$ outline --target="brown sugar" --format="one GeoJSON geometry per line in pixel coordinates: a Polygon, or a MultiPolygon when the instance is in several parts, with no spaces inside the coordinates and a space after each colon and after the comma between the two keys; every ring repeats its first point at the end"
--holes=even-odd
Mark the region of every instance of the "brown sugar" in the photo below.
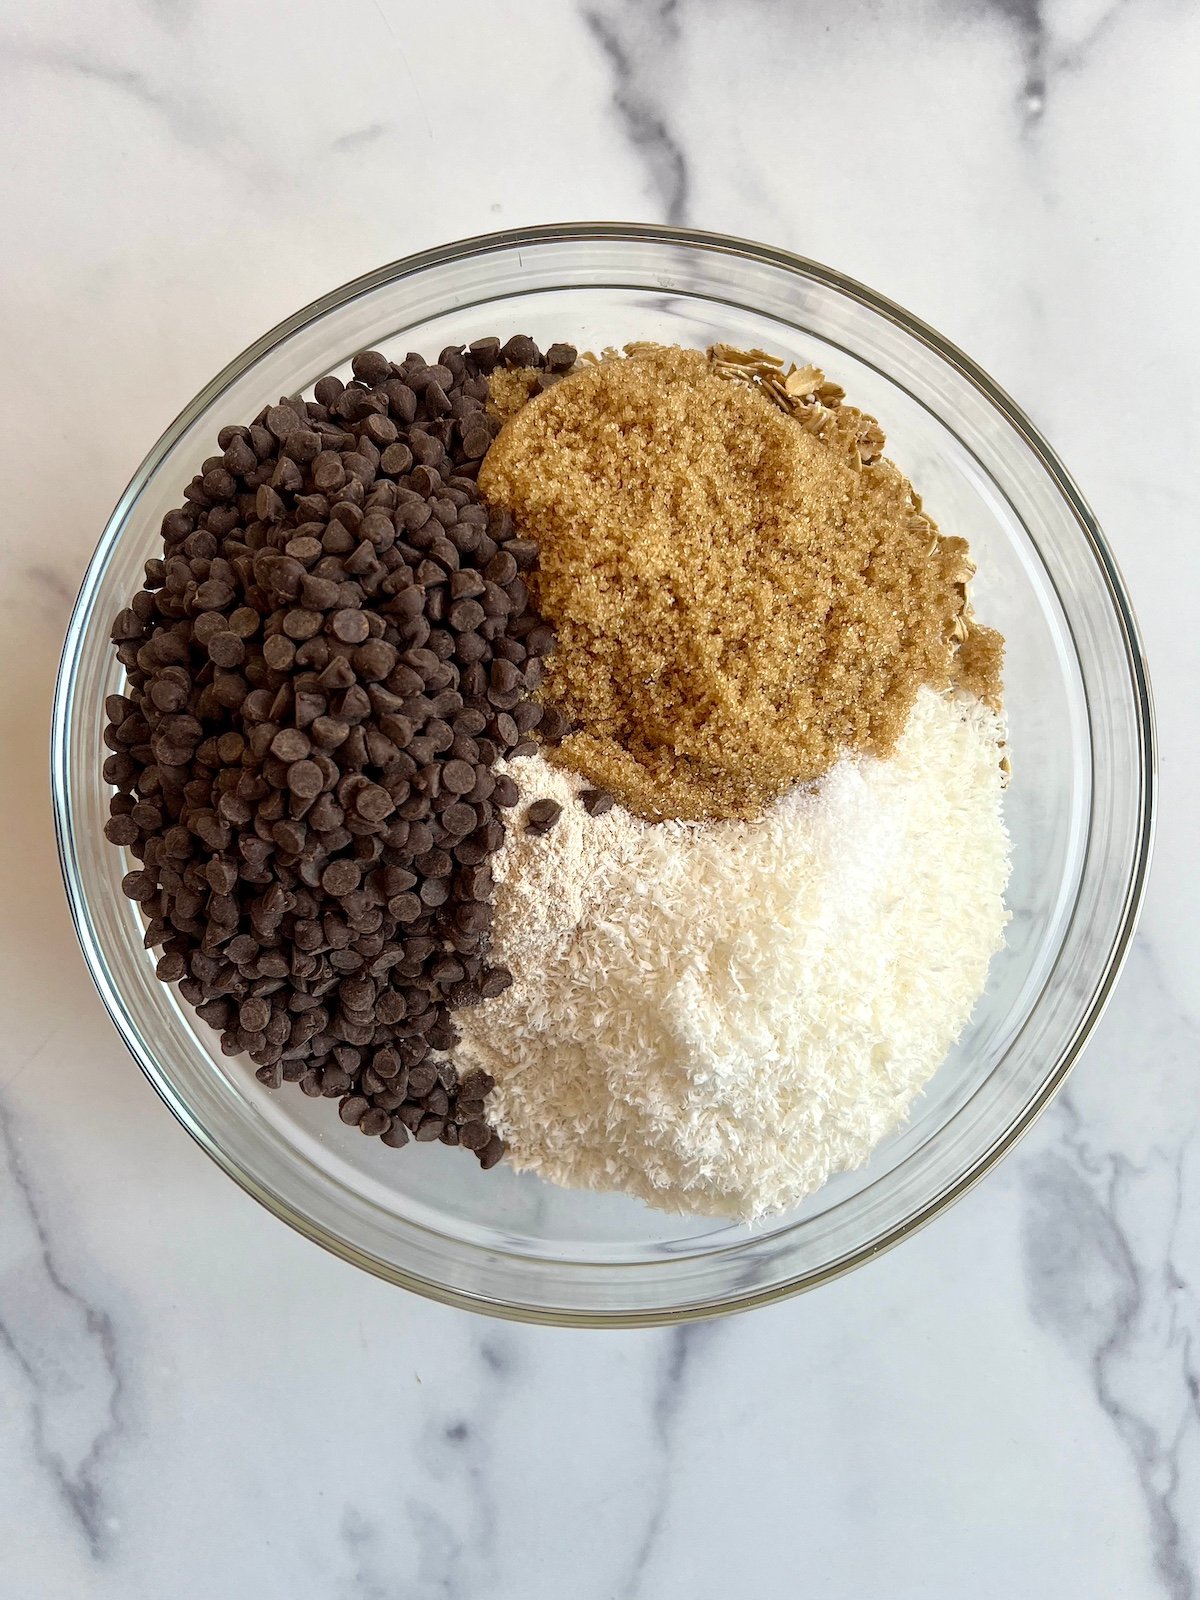
{"type": "Polygon", "coordinates": [[[538,381],[541,375],[538,370],[526,367],[509,368],[501,366],[496,368],[489,381],[489,410],[503,421],[507,420],[523,407],[538,390],[538,381]]]}
{"type": "Polygon", "coordinates": [[[952,661],[952,680],[956,687],[999,709],[1000,699],[1000,685],[1004,651],[1004,637],[996,630],[972,622],[952,661]]]}
{"type": "MultiPolygon", "coordinates": [[[[840,405],[840,394],[812,369],[764,384],[762,357],[651,346],[633,346],[628,356],[581,367],[513,413],[483,462],[478,484],[487,499],[512,511],[523,535],[538,541],[540,566],[530,577],[534,600],[559,633],[543,691],[573,725],[554,756],[642,816],[698,819],[752,816],[793,784],[823,775],[844,751],[891,753],[922,683],[947,688],[969,627],[965,589],[972,570],[963,540],[940,538],[905,477],[879,454],[884,440],[873,420],[840,405]]],[[[976,643],[961,678],[998,693],[999,635],[976,643]]]]}

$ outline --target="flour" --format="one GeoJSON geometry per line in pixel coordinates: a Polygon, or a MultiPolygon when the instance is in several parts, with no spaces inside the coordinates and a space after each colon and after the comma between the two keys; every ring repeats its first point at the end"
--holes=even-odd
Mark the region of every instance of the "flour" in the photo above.
{"type": "Polygon", "coordinates": [[[1002,938],[1009,848],[1001,817],[1000,719],[981,703],[922,690],[892,759],[842,759],[818,785],[793,791],[756,822],[646,824],[618,807],[592,819],[576,798],[582,780],[535,757],[514,768],[525,798],[557,798],[565,812],[549,835],[533,839],[515,824],[495,862],[495,952],[516,977],[506,994],[456,1018],[465,1036],[455,1055],[462,1069],[481,1065],[497,1079],[487,1107],[515,1167],[571,1187],[626,1191],[667,1210],[751,1218],[794,1205],[834,1173],[860,1164],[903,1117],[964,1028],[1002,938]]]}

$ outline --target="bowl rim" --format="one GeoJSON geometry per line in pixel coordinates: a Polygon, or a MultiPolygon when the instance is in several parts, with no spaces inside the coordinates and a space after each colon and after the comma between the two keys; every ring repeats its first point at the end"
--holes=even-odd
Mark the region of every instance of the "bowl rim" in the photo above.
{"type": "Polygon", "coordinates": [[[109,515],[88,565],[68,625],[57,672],[51,727],[51,788],[58,855],[71,915],[90,976],[120,1036],[159,1096],[198,1144],[239,1186],[278,1218],[340,1259],[435,1301],[503,1319],[555,1326],[646,1327],[697,1321],[777,1302],[834,1280],[913,1235],[964,1195],[1018,1142],[1058,1092],[1102,1016],[1128,955],[1146,891],[1154,837],[1157,790],[1157,740],[1154,707],[1141,635],[1121,572],[1088,504],[1065,466],[1022,409],[984,369],[929,324],[860,282],[809,257],[735,236],[661,224],[583,221],[522,227],[475,235],[400,258],[342,284],[283,319],[226,364],[181,411],[144,457],[109,515]],[[118,998],[102,976],[105,968],[84,917],[85,896],[74,859],[67,786],[71,676],[108,550],[132,505],[180,437],[227,387],[271,350],[323,315],[384,285],[436,267],[525,246],[590,242],[676,245],[777,267],[835,290],[900,328],[951,367],[998,412],[1027,445],[1065,502],[1100,569],[1121,633],[1134,696],[1138,747],[1136,847],[1121,912],[1096,988],[1058,1060],[1019,1115],[963,1172],[910,1216],[849,1255],[810,1274],[722,1301],[663,1309],[606,1311],[542,1307],[493,1298],[428,1279],[366,1252],[307,1217],[225,1151],[198,1119],[159,1064],[140,1048],[118,998]]]}

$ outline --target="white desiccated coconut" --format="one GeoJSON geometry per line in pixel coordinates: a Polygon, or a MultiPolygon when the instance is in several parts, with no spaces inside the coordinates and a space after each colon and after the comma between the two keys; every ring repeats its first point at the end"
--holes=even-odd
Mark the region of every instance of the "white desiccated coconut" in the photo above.
{"type": "Polygon", "coordinates": [[[488,1115],[507,1141],[511,1164],[565,1186],[632,1193],[663,1209],[750,1219],[795,1204],[837,1171],[857,1166],[901,1120],[965,1026],[1003,936],[1009,849],[1001,813],[1000,718],[981,703],[922,690],[892,759],[843,760],[819,784],[792,792],[756,822],[646,824],[618,807],[592,819],[576,798],[582,781],[534,756],[518,768],[525,795],[559,799],[564,815],[544,838],[514,826],[496,860],[495,953],[515,974],[509,991],[477,1010],[458,1014],[460,1067],[482,1066],[496,1078],[488,1115]]]}

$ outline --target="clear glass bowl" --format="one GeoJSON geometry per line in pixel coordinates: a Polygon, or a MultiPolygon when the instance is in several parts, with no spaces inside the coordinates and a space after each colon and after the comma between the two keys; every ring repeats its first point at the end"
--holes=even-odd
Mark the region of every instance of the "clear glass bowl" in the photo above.
{"type": "Polygon", "coordinates": [[[1103,1008],[1130,940],[1149,861],[1154,772],[1151,700],[1135,623],[1114,561],[1074,484],[1028,420],[988,377],[936,333],[871,291],[807,260],[737,240],[652,227],[577,225],[495,234],[414,256],[340,288],[268,333],[208,384],[152,450],[114,511],[86,575],[66,639],[53,721],[53,791],[63,870],[80,940],[104,1002],[135,1058],[184,1126],[231,1176],[282,1219],[359,1267],[446,1302],[528,1320],[595,1325],[665,1322],[750,1307],[823,1282],[898,1242],[958,1196],[1010,1147],[1058,1088],[1103,1008]],[[139,585],[144,560],[159,549],[159,526],[225,423],[245,420],[282,394],[297,393],[368,345],[401,354],[520,331],[595,349],[640,338],[702,346],[720,340],[819,365],[886,428],[890,453],[911,476],[943,530],[967,536],[979,565],[975,608],[1008,636],[1007,698],[1014,774],[1006,806],[1014,847],[1010,932],[969,1030],[900,1129],[863,1169],[837,1177],[799,1209],[751,1228],[661,1215],[622,1197],[565,1192],[502,1168],[486,1175],[460,1153],[435,1144],[395,1152],[341,1124],[326,1103],[261,1088],[244,1062],[223,1059],[212,1034],[155,978],[136,910],[118,888],[128,862],[102,838],[109,794],[101,778],[103,700],[122,680],[107,639],[112,618],[139,585]]]}

